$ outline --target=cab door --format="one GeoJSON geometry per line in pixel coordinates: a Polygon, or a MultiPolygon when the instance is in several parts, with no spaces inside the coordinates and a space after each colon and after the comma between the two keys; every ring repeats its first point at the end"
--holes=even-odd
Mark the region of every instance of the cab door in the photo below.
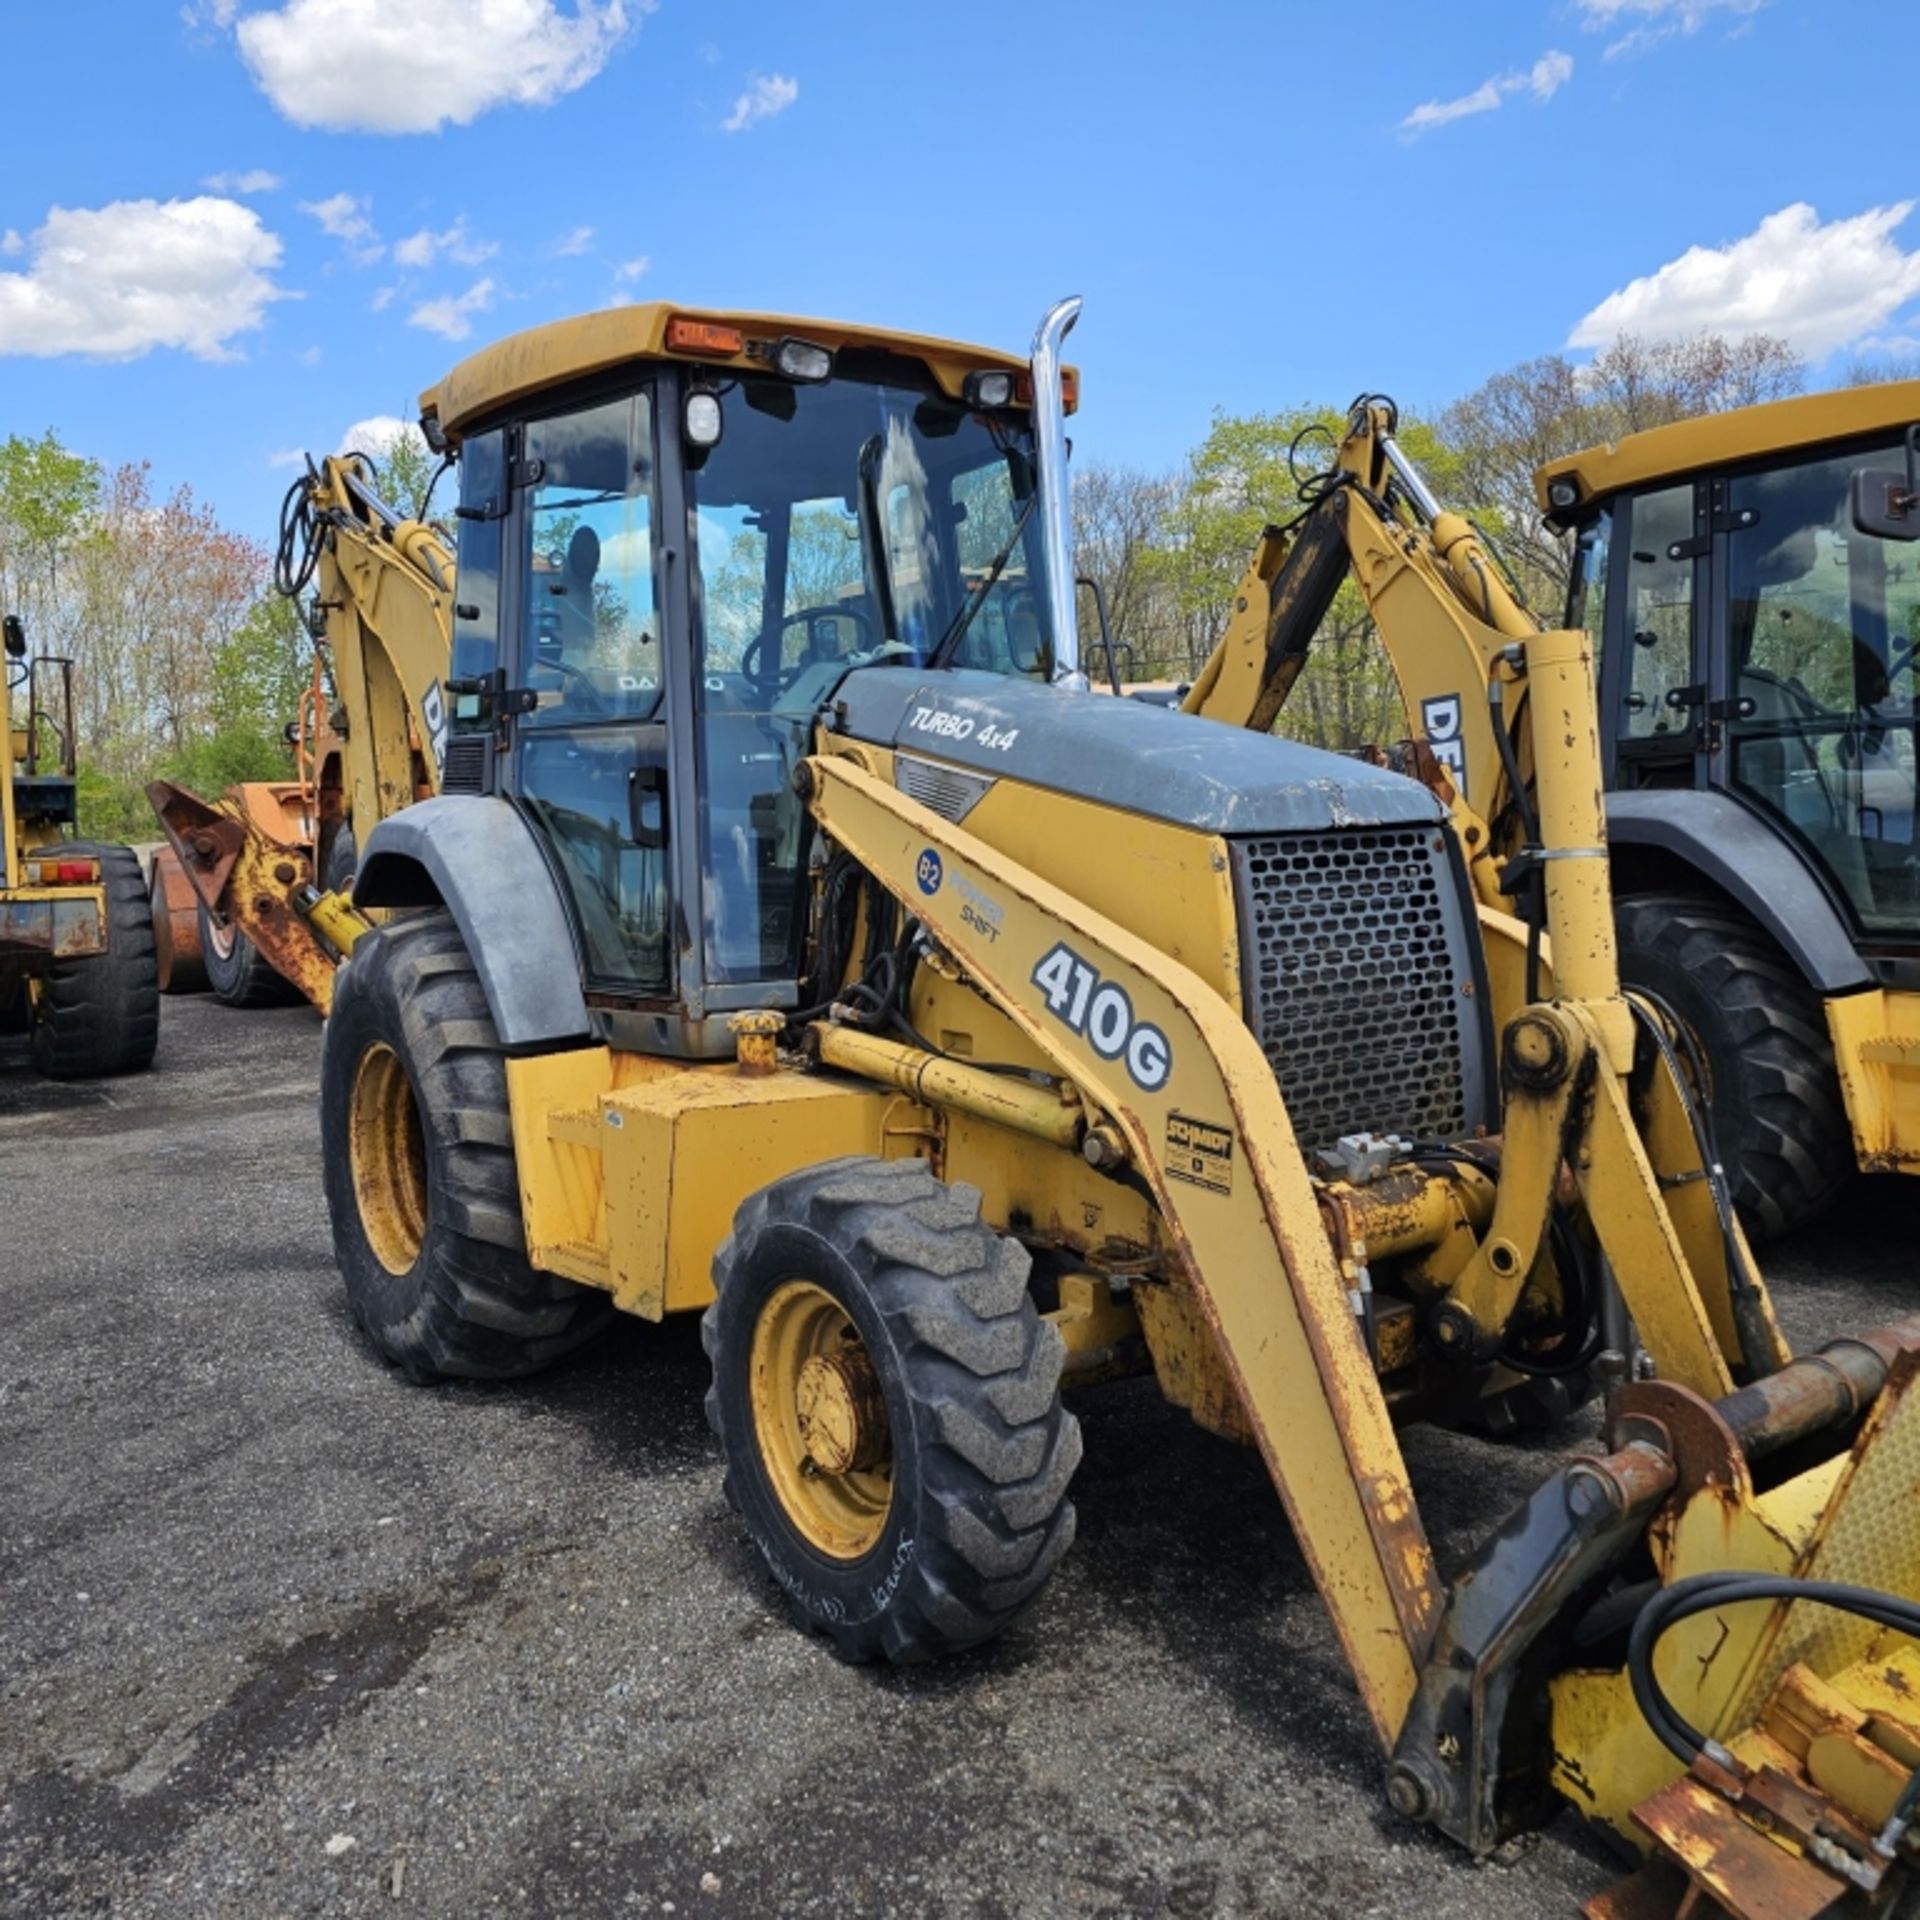
{"type": "Polygon", "coordinates": [[[1711,545],[1705,490],[1688,481],[1622,499],[1613,506],[1613,543],[1606,571],[1606,602],[1602,676],[1603,736],[1609,760],[1607,784],[1611,789],[1688,788],[1707,784],[1706,740],[1701,730],[1709,677],[1702,639],[1711,545]]]}
{"type": "Polygon", "coordinates": [[[674,994],[666,682],[662,666],[653,395],[651,384],[527,420],[518,435],[513,526],[513,790],[544,846],[569,898],[589,994],[656,1003],[674,994]]]}

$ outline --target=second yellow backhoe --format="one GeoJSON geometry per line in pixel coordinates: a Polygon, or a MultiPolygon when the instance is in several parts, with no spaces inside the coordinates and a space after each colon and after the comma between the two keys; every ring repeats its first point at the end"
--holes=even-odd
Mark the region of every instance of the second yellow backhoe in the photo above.
{"type": "MultiPolygon", "coordinates": [[[[1920,644],[1919,382],[1802,397],[1661,428],[1551,463],[1538,476],[1542,511],[1573,533],[1575,566],[1565,624],[1594,634],[1606,827],[1625,980],[1655,996],[1698,1054],[1716,1136],[1743,1219],[1767,1237],[1816,1216],[1852,1170],[1920,1170],[1920,842],[1917,838],[1915,656],[1920,644]]],[[[1545,623],[1522,603],[1478,529],[1440,502],[1396,441],[1393,404],[1373,395],[1357,402],[1332,465],[1307,481],[1297,523],[1262,538],[1224,640],[1186,697],[1187,710],[1261,729],[1275,724],[1335,592],[1351,577],[1366,601],[1406,705],[1417,766],[1450,802],[1483,899],[1538,918],[1543,866],[1529,847],[1527,741],[1516,712],[1528,695],[1517,652],[1545,623]]]]}

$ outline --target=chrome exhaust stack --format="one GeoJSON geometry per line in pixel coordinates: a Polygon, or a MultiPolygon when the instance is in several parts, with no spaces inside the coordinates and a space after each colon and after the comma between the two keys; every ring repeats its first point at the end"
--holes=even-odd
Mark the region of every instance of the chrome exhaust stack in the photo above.
{"type": "Polygon", "coordinates": [[[1075,691],[1088,691],[1089,682],[1080,662],[1074,576],[1070,486],[1068,468],[1061,349],[1080,312],[1083,300],[1075,295],[1059,302],[1045,315],[1033,339],[1031,358],[1034,427],[1040,492],[1039,517],[1054,645],[1053,683],[1075,691]]]}

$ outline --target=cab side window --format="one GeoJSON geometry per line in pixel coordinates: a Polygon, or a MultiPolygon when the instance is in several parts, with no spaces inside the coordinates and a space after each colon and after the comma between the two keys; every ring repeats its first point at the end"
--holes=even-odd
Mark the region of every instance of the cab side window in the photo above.
{"type": "Polygon", "coordinates": [[[1622,639],[1629,651],[1618,734],[1622,742],[1672,742],[1676,747],[1690,741],[1693,719],[1688,708],[1671,704],[1667,695],[1692,686],[1697,678],[1694,668],[1694,560],[1690,557],[1674,557],[1672,549],[1689,541],[1693,531],[1694,488],[1688,484],[1640,495],[1631,502],[1627,528],[1630,550],[1625,576],[1622,639]]]}
{"type": "Polygon", "coordinates": [[[649,396],[642,392],[527,425],[524,450],[535,479],[527,499],[528,541],[524,638],[526,683],[537,695],[533,724],[645,718],[661,699],[659,627],[655,606],[651,534],[653,462],[649,396]]]}

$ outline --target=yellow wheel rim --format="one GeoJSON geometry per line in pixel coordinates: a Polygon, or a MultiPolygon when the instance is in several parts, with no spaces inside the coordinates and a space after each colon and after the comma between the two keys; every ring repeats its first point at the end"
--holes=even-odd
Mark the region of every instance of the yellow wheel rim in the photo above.
{"type": "Polygon", "coordinates": [[[349,1112],[350,1165],[361,1222],[371,1249],[383,1267],[395,1276],[410,1272],[420,1255],[429,1214],[423,1129],[410,1082],[398,1055],[385,1043],[375,1043],[363,1053],[356,1071],[349,1112]]]}
{"type": "Polygon", "coordinates": [[[893,1500],[893,1456],[884,1400],[869,1353],[848,1313],[828,1292],[809,1281],[789,1280],[777,1287],[760,1310],[752,1341],[749,1388],[757,1450],[785,1514],[810,1547],[829,1558],[853,1562],[871,1551],[883,1533],[893,1500]]]}

